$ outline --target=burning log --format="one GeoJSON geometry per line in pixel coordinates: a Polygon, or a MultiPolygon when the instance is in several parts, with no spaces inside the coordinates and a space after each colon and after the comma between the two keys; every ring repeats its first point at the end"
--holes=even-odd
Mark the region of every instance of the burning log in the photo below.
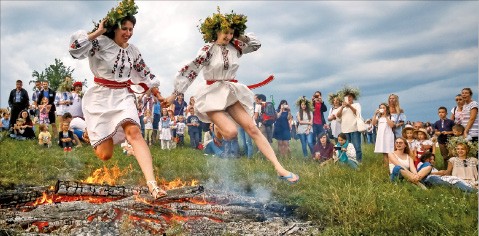
{"type": "Polygon", "coordinates": [[[0,193],[0,208],[4,208],[21,206],[29,202],[34,202],[37,198],[41,197],[44,191],[32,190],[34,191],[26,191],[28,192],[20,191],[11,191],[4,193],[0,193]]]}
{"type": "Polygon", "coordinates": [[[112,185],[98,184],[85,183],[74,181],[68,181],[58,180],[55,186],[55,193],[60,195],[95,196],[104,196],[115,197],[119,196],[126,197],[134,195],[144,194],[148,194],[148,187],[129,187],[112,185]]]}

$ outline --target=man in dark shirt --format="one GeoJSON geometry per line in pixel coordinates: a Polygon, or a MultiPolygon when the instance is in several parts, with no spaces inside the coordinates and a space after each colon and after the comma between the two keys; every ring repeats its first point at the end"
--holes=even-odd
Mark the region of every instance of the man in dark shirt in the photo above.
{"type": "Polygon", "coordinates": [[[24,89],[22,88],[23,84],[22,80],[17,80],[16,83],[16,88],[11,91],[9,97],[8,102],[10,109],[11,107],[11,112],[9,128],[13,127],[21,111],[27,109],[29,106],[29,99],[28,92],[24,89]]]}

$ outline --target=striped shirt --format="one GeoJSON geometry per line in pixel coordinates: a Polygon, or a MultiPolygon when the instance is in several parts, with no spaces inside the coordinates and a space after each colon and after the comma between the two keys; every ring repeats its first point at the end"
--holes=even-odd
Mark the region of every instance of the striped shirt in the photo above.
{"type": "MultiPolygon", "coordinates": [[[[464,104],[462,112],[462,124],[465,128],[466,127],[468,123],[470,118],[471,110],[475,108],[477,111],[478,107],[478,103],[476,101],[472,101],[468,104],[464,104]]],[[[468,134],[469,135],[472,137],[478,137],[478,121],[477,116],[473,124],[470,128],[468,134]]]]}

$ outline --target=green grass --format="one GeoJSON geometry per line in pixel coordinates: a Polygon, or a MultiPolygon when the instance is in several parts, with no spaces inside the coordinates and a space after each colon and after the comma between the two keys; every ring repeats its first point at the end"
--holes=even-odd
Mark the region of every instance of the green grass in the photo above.
{"type": "MultiPolygon", "coordinates": [[[[406,182],[392,183],[388,181],[388,170],[382,166],[382,156],[373,153],[373,145],[363,145],[363,163],[358,172],[344,166],[332,165],[321,167],[312,160],[302,158],[299,141],[291,141],[293,159],[280,159],[283,165],[301,176],[301,181],[295,185],[290,185],[278,179],[271,164],[258,153],[251,159],[243,158],[226,160],[204,155],[201,151],[184,148],[180,148],[169,151],[160,150],[159,146],[151,147],[156,174],[167,180],[173,180],[179,177],[184,180],[197,179],[207,186],[221,186],[263,196],[267,196],[289,205],[297,206],[295,214],[302,219],[311,221],[321,229],[323,235],[478,235],[478,203],[477,194],[467,194],[453,188],[437,187],[425,191],[406,182]]],[[[132,185],[145,184],[143,176],[135,159],[122,154],[120,148],[116,147],[114,158],[104,162],[95,157],[91,147],[81,147],[65,155],[62,149],[55,147],[48,149],[36,145],[36,141],[15,141],[7,139],[0,142],[0,185],[25,185],[46,186],[53,185],[57,179],[81,180],[87,178],[96,168],[118,166],[123,170],[132,167],[128,174],[120,177],[118,184],[132,185]]],[[[444,166],[438,153],[438,167],[444,166]]]]}

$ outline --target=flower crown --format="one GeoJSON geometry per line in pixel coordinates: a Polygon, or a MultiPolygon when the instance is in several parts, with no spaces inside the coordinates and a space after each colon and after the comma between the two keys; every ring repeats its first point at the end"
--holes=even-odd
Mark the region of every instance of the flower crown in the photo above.
{"type": "Polygon", "coordinates": [[[360,91],[359,88],[348,86],[350,85],[345,85],[341,90],[337,92],[338,96],[342,97],[341,98],[346,96],[347,95],[352,95],[356,101],[358,99],[360,95],[360,91]]]}
{"type": "Polygon", "coordinates": [[[203,36],[203,40],[207,43],[215,41],[217,38],[217,32],[224,32],[229,29],[234,29],[234,37],[238,37],[240,35],[244,34],[246,28],[247,16],[240,14],[236,14],[232,10],[230,14],[222,14],[219,7],[217,7],[217,13],[215,13],[211,16],[207,17],[201,24],[198,28],[200,32],[203,36]]]}
{"type": "Polygon", "coordinates": [[[468,152],[469,156],[477,156],[478,151],[478,147],[477,143],[472,142],[465,139],[464,137],[460,136],[458,137],[453,137],[449,138],[447,145],[447,147],[453,154],[455,157],[457,154],[455,148],[458,144],[463,144],[467,145],[469,150],[468,152]]]}
{"type": "MultiPolygon", "coordinates": [[[[121,20],[126,16],[130,15],[132,16],[138,13],[138,7],[135,3],[134,0],[122,0],[118,5],[117,7],[110,10],[105,18],[107,19],[104,24],[105,29],[109,29],[113,28],[116,24],[118,24],[120,28],[121,20]]],[[[101,21],[101,20],[97,23],[93,22],[94,24],[94,29],[90,32],[95,32],[98,28],[101,21]]]]}
{"type": "Polygon", "coordinates": [[[334,105],[334,99],[337,98],[339,99],[340,103],[341,103],[343,99],[342,98],[339,94],[340,93],[332,93],[328,94],[328,100],[329,104],[334,105]]]}
{"type": "Polygon", "coordinates": [[[68,92],[72,90],[73,86],[73,82],[71,78],[72,77],[66,77],[70,79],[64,79],[60,84],[58,88],[58,91],[61,92],[65,92],[69,91],[68,92]]]}
{"type": "Polygon", "coordinates": [[[301,97],[300,97],[296,100],[295,104],[297,107],[301,109],[301,103],[305,103],[309,110],[312,111],[313,109],[311,101],[309,100],[304,96],[301,97]]]}

